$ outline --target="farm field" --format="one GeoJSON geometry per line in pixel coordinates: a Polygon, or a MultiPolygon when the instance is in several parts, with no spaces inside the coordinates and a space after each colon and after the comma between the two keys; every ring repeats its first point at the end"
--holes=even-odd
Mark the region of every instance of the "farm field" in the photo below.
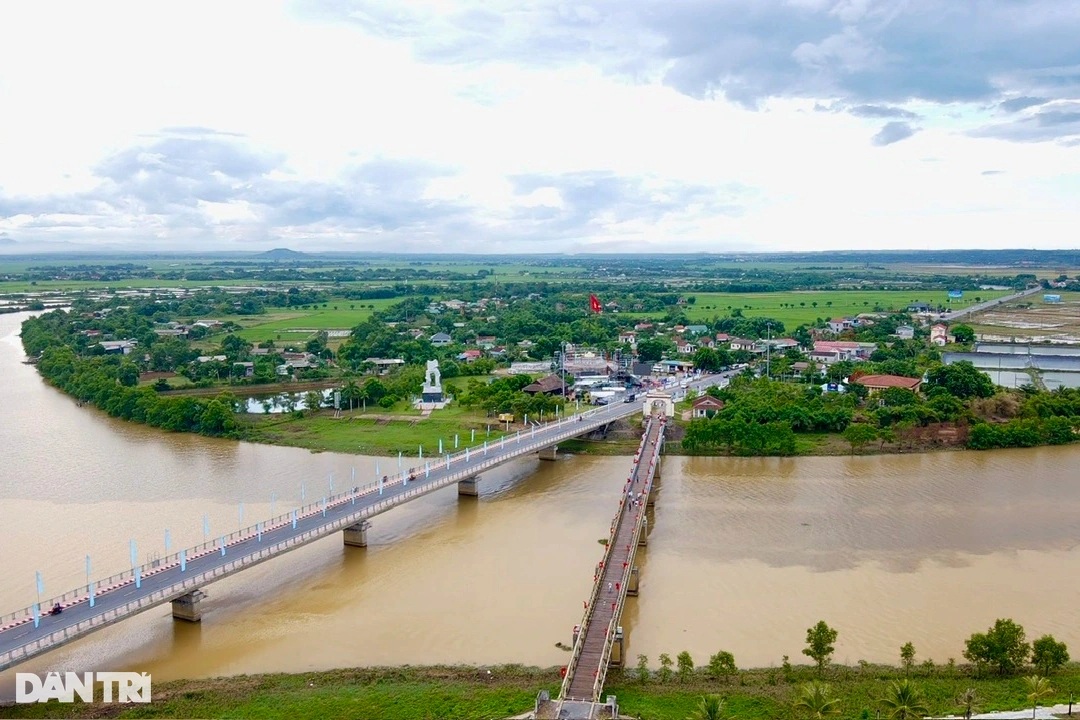
{"type": "Polygon", "coordinates": [[[1062,303],[1044,303],[1041,294],[996,307],[973,316],[970,323],[980,340],[998,340],[1024,342],[1035,342],[1080,343],[1080,293],[1060,293],[1062,303]]]}
{"type": "Polygon", "coordinates": [[[247,342],[257,343],[269,340],[297,341],[302,343],[321,330],[350,330],[371,316],[375,311],[384,309],[405,299],[401,298],[359,300],[337,299],[329,301],[326,307],[318,306],[310,310],[292,309],[285,311],[271,311],[263,315],[219,316],[215,319],[232,320],[244,328],[237,334],[247,342]]]}
{"type": "Polygon", "coordinates": [[[946,291],[922,290],[900,291],[854,291],[799,291],[772,293],[694,293],[695,304],[686,306],[686,315],[692,321],[706,321],[729,314],[731,309],[741,309],[745,317],[767,316],[782,321],[789,330],[805,323],[813,323],[817,319],[871,312],[878,308],[885,310],[903,310],[910,302],[922,302],[959,309],[975,303],[977,297],[983,301],[1007,295],[1007,291],[977,291],[965,292],[964,299],[949,304],[946,291]]]}

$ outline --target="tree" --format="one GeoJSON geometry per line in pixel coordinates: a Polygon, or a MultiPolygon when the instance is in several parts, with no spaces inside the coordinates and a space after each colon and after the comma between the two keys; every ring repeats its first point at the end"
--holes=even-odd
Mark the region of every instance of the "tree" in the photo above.
{"type": "Polygon", "coordinates": [[[796,712],[800,712],[811,718],[818,719],[840,715],[840,700],[832,694],[830,684],[816,681],[802,685],[800,693],[793,706],[796,712]]]}
{"type": "Polygon", "coordinates": [[[856,449],[864,446],[878,437],[878,430],[866,423],[852,423],[846,427],[842,434],[844,438],[851,444],[852,454],[854,454],[856,449]]]}
{"type": "Polygon", "coordinates": [[[649,680],[650,674],[647,655],[642,654],[637,655],[636,675],[640,683],[644,684],[649,680]]]}
{"type": "Polygon", "coordinates": [[[959,324],[952,327],[951,331],[957,343],[969,344],[975,341],[975,332],[970,326],[963,324],[959,324]]]}
{"type": "Polygon", "coordinates": [[[920,718],[929,712],[924,704],[923,694],[919,688],[907,678],[890,684],[885,696],[879,701],[888,714],[888,717],[903,720],[910,718],[920,718]]]}
{"type": "Polygon", "coordinates": [[[915,648],[911,642],[907,642],[900,648],[900,654],[902,665],[906,673],[910,673],[915,661],[915,648]]]}
{"type": "Polygon", "coordinates": [[[928,371],[927,376],[927,391],[934,387],[941,387],[957,398],[983,397],[990,397],[995,393],[995,387],[988,375],[979,370],[969,361],[962,361],[947,365],[940,365],[928,371]]]}
{"type": "Polygon", "coordinates": [[[964,709],[964,716],[965,720],[970,720],[978,699],[975,688],[967,688],[957,699],[958,704],[964,709]]]}
{"type": "Polygon", "coordinates": [[[1010,619],[998,619],[993,627],[985,633],[974,633],[965,643],[964,657],[975,664],[979,670],[988,665],[995,666],[1001,675],[1006,675],[1015,671],[1026,662],[1031,646],[1026,642],[1024,628],[1010,619]]]}
{"type": "Polygon", "coordinates": [[[1070,657],[1065,643],[1056,641],[1051,635],[1045,635],[1032,642],[1033,653],[1032,658],[1033,665],[1040,670],[1043,676],[1048,676],[1069,661],[1070,657]]]}
{"type": "Polygon", "coordinates": [[[834,644],[838,636],[838,631],[831,628],[822,620],[812,627],[807,629],[806,638],[807,647],[801,652],[817,662],[819,674],[823,675],[826,668],[835,649],[834,644]]]}
{"type": "Polygon", "coordinates": [[[726,651],[719,651],[710,657],[708,666],[709,674],[716,679],[735,674],[737,670],[733,654],[726,651]]]}
{"type": "Polygon", "coordinates": [[[1035,718],[1039,701],[1044,699],[1052,695],[1054,691],[1047,678],[1036,675],[1025,677],[1026,690],[1028,690],[1027,697],[1033,708],[1032,718],[1035,718]]]}
{"type": "Polygon", "coordinates": [[[724,711],[724,702],[720,697],[711,695],[701,697],[698,704],[689,716],[687,720],[722,720],[724,711]]]}
{"type": "Polygon", "coordinates": [[[671,680],[673,673],[672,671],[673,661],[667,653],[661,653],[659,657],[660,668],[658,674],[659,679],[662,683],[666,683],[671,680]]]}
{"type": "Polygon", "coordinates": [[[687,682],[692,678],[694,671],[694,663],[692,657],[688,651],[683,651],[678,654],[676,659],[677,663],[677,671],[680,682],[687,682]]]}

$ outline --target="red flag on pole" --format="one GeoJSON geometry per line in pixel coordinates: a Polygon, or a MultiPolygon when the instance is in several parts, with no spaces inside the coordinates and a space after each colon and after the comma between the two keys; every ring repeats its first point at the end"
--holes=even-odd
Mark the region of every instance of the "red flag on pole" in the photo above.
{"type": "Polygon", "coordinates": [[[590,306],[592,311],[596,313],[602,312],[602,306],[600,301],[595,294],[590,295],[590,306]]]}

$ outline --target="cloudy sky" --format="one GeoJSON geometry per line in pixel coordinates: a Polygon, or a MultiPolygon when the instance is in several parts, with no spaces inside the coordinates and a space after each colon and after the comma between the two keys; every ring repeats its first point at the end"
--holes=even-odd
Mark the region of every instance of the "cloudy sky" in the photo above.
{"type": "Polygon", "coordinates": [[[0,2],[0,251],[99,248],[143,250],[263,249],[482,252],[758,251],[857,248],[1080,247],[1080,3],[1056,0],[354,0],[129,2],[0,2]]]}

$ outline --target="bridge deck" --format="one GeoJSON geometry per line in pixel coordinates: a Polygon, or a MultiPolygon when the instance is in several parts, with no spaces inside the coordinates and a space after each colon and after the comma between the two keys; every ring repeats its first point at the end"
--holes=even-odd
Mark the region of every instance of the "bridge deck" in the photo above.
{"type": "Polygon", "coordinates": [[[609,539],[608,549],[595,577],[591,608],[587,608],[561,694],[563,699],[598,701],[606,673],[616,629],[626,595],[638,542],[645,516],[645,510],[663,439],[665,418],[651,420],[645,435],[631,475],[623,489],[618,513],[614,522],[614,531],[609,539]]]}

